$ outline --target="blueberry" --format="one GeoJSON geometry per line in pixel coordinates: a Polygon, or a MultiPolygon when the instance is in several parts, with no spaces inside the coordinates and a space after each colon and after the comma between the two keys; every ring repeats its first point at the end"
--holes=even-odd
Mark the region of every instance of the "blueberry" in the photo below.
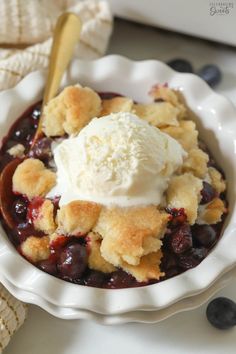
{"type": "Polygon", "coordinates": [[[193,248],[191,249],[187,252],[179,255],[178,263],[180,267],[184,270],[187,270],[195,267],[205,258],[207,254],[207,250],[203,247],[199,248],[193,248]]]}
{"type": "Polygon", "coordinates": [[[201,190],[201,194],[202,198],[201,199],[200,204],[205,204],[211,202],[217,195],[217,194],[214,188],[207,182],[203,181],[203,189],[201,190]]]}
{"type": "Polygon", "coordinates": [[[20,198],[13,203],[13,213],[16,219],[20,221],[24,221],[26,219],[27,211],[27,205],[26,201],[20,198]]]}
{"type": "Polygon", "coordinates": [[[170,246],[173,252],[177,254],[183,253],[192,247],[192,238],[190,226],[187,224],[183,224],[183,225],[179,227],[171,234],[170,239],[170,246]]]}
{"type": "Polygon", "coordinates": [[[165,277],[167,278],[171,278],[181,273],[178,267],[174,267],[167,269],[165,272],[165,277]]]}
{"type": "Polygon", "coordinates": [[[184,59],[174,59],[167,62],[167,65],[171,67],[173,69],[179,72],[186,73],[191,73],[193,72],[193,68],[190,62],[184,59]]]}
{"type": "Polygon", "coordinates": [[[45,272],[50,273],[48,274],[55,275],[57,272],[57,267],[56,263],[49,259],[48,260],[44,260],[42,261],[38,264],[39,268],[45,272]]]}
{"type": "Polygon", "coordinates": [[[103,285],[106,280],[106,274],[102,272],[98,271],[91,270],[89,274],[86,277],[85,281],[85,285],[95,287],[103,287],[103,285]]]}
{"type": "Polygon", "coordinates": [[[134,286],[136,282],[134,277],[131,275],[121,270],[120,270],[113,272],[110,279],[108,283],[108,288],[114,289],[121,288],[126,288],[134,286]]]}
{"type": "Polygon", "coordinates": [[[51,145],[52,141],[50,138],[46,138],[46,137],[36,141],[36,142],[32,148],[29,153],[29,156],[34,158],[42,160],[42,161],[47,163],[50,159],[52,156],[51,145]]]}
{"type": "Polygon", "coordinates": [[[86,247],[77,243],[74,243],[67,245],[62,252],[60,256],[60,258],[58,262],[58,269],[62,277],[66,279],[74,280],[79,278],[84,272],[87,266],[88,257],[86,247]]]}
{"type": "Polygon", "coordinates": [[[40,110],[41,106],[42,105],[38,105],[37,108],[36,106],[32,113],[32,117],[34,120],[38,120],[40,118],[41,112],[41,108],[40,110]]]}
{"type": "Polygon", "coordinates": [[[197,72],[198,76],[199,76],[211,86],[213,86],[212,87],[216,85],[220,82],[222,78],[222,74],[219,68],[215,65],[209,64],[211,65],[206,65],[204,66],[197,72]]]}
{"type": "Polygon", "coordinates": [[[199,244],[205,247],[209,247],[213,245],[216,242],[217,238],[217,234],[215,230],[212,226],[208,225],[194,225],[192,229],[193,239],[199,244]]]}
{"type": "Polygon", "coordinates": [[[30,141],[34,132],[34,128],[31,123],[30,120],[27,119],[23,121],[18,125],[16,132],[15,130],[14,134],[13,139],[19,142],[25,143],[23,142],[27,141],[30,141]]]}
{"type": "Polygon", "coordinates": [[[162,264],[162,267],[164,270],[165,271],[171,268],[176,267],[177,263],[177,260],[175,254],[171,253],[167,251],[165,252],[164,252],[161,264],[162,264]]]}
{"type": "Polygon", "coordinates": [[[213,300],[208,304],[206,312],[207,318],[210,323],[215,327],[219,329],[228,329],[236,325],[236,303],[229,299],[224,297],[220,297],[213,300]]]}

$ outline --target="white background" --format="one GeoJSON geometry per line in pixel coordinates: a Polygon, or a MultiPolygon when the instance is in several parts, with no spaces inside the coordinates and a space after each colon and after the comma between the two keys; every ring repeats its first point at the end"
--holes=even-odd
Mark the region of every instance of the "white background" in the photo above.
{"type": "MultiPolygon", "coordinates": [[[[151,325],[143,324],[129,324],[109,327],[86,321],[75,320],[71,321],[61,320],[53,317],[35,306],[30,306],[29,315],[24,325],[15,335],[4,353],[9,354],[101,354],[155,354],[161,353],[170,354],[223,354],[236,354],[236,327],[228,331],[219,331],[209,325],[205,316],[206,304],[195,310],[179,314],[160,323],[151,325]]],[[[161,31],[134,24],[129,24],[123,21],[116,21],[108,53],[125,55],[133,59],[157,59],[165,61],[179,56],[190,60],[197,70],[203,65],[210,63],[218,64],[222,70],[224,75],[223,81],[216,90],[228,96],[236,105],[236,49],[225,46],[161,31]]],[[[236,301],[236,282],[221,291],[220,295],[230,297],[236,301]]]]}

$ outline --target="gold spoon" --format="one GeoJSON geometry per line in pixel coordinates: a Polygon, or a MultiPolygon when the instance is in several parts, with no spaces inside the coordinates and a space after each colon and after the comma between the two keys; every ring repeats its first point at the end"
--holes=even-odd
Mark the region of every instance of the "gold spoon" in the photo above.
{"type": "MultiPolygon", "coordinates": [[[[49,67],[41,111],[42,113],[45,104],[57,94],[61,81],[63,75],[72,57],[75,46],[79,39],[82,25],[79,17],[72,13],[64,13],[58,18],[53,37],[53,41],[49,63],[49,67]]],[[[0,177],[0,207],[2,215],[7,225],[11,228],[15,228],[15,221],[12,215],[12,203],[14,199],[14,195],[12,191],[12,178],[17,167],[22,161],[22,159],[16,158],[7,164],[3,170],[0,177]]],[[[42,129],[43,123],[43,115],[41,114],[36,132],[32,142],[31,149],[43,133],[42,129]]]]}
{"type": "MultiPolygon", "coordinates": [[[[41,112],[43,112],[44,106],[57,94],[61,81],[63,75],[72,57],[75,46],[78,42],[80,37],[81,29],[82,25],[79,17],[72,13],[64,13],[59,17],[55,28],[49,64],[48,75],[44,93],[43,101],[42,105],[41,112]]],[[[32,145],[34,145],[40,135],[42,131],[43,116],[41,115],[36,133],[34,137],[32,145]]]]}

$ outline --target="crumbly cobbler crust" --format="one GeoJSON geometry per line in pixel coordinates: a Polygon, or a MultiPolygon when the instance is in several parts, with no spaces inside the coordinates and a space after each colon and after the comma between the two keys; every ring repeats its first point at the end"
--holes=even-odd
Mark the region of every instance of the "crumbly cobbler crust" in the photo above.
{"type": "Polygon", "coordinates": [[[43,162],[37,159],[29,158],[20,163],[17,168],[13,176],[13,191],[20,193],[26,196],[30,199],[40,196],[43,197],[49,192],[56,183],[56,174],[44,166],[43,162]]]}
{"type": "Polygon", "coordinates": [[[178,120],[178,109],[169,103],[167,102],[156,102],[158,103],[144,104],[135,104],[134,107],[134,113],[141,118],[147,121],[151,124],[159,128],[169,126],[177,126],[179,125],[178,120]]]}
{"type": "Polygon", "coordinates": [[[226,189],[226,183],[221,173],[213,167],[209,167],[208,170],[209,180],[210,178],[209,182],[212,186],[219,194],[225,191],[226,189]]]}
{"type": "Polygon", "coordinates": [[[49,241],[49,237],[45,236],[40,238],[35,236],[29,236],[21,245],[21,251],[24,256],[31,261],[36,263],[37,262],[48,259],[50,255],[49,241]]]}
{"type": "Polygon", "coordinates": [[[36,230],[41,231],[47,234],[53,233],[56,229],[57,225],[54,218],[54,206],[52,202],[50,200],[46,199],[40,207],[39,206],[37,218],[36,217],[33,221],[34,226],[36,230]]]}
{"type": "Polygon", "coordinates": [[[43,130],[47,136],[63,136],[65,133],[70,134],[76,134],[94,117],[98,116],[101,110],[101,100],[98,94],[90,88],[86,87],[83,88],[77,84],[76,86],[70,86],[66,88],[56,97],[49,102],[45,107],[43,114],[44,118],[43,125],[43,130]]]}
{"type": "Polygon", "coordinates": [[[112,264],[108,262],[102,257],[100,248],[102,239],[100,235],[99,234],[94,232],[90,232],[87,237],[88,240],[89,250],[88,264],[90,269],[92,269],[106,273],[110,273],[116,270],[116,269],[112,264]]]}
{"type": "Polygon", "coordinates": [[[150,96],[154,98],[154,100],[162,100],[166,102],[168,102],[178,109],[178,119],[182,119],[187,117],[187,107],[182,103],[179,91],[171,89],[166,85],[157,85],[153,86],[150,92],[150,96]]]}
{"type": "Polygon", "coordinates": [[[165,275],[164,274],[160,269],[160,265],[162,257],[162,254],[161,250],[156,251],[158,252],[153,252],[149,254],[142,257],[141,256],[140,262],[139,264],[135,266],[127,263],[125,262],[122,263],[122,268],[128,273],[135,277],[137,281],[142,282],[146,282],[153,279],[159,280],[161,276],[165,275]]]}
{"type": "Polygon", "coordinates": [[[161,239],[164,234],[170,216],[167,213],[159,211],[157,207],[153,206],[148,206],[146,207],[120,208],[102,208],[98,221],[93,230],[102,236],[101,249],[101,253],[104,259],[115,266],[120,267],[124,261],[125,262],[131,265],[138,265],[142,256],[158,251],[161,246],[161,239]]]}
{"type": "Polygon", "coordinates": [[[198,132],[196,129],[196,125],[193,121],[189,120],[182,120],[184,121],[179,121],[179,126],[176,127],[172,126],[168,126],[164,128],[160,129],[178,141],[182,146],[186,152],[189,152],[190,150],[198,147],[198,132]]]}
{"type": "Polygon", "coordinates": [[[57,214],[58,230],[59,233],[67,235],[67,234],[72,235],[84,235],[90,231],[97,221],[98,219],[101,208],[98,204],[90,202],[84,201],[75,201],[63,206],[59,209],[57,214]]]}
{"type": "Polygon", "coordinates": [[[106,99],[102,100],[102,109],[100,115],[100,116],[104,116],[108,115],[112,113],[123,112],[131,112],[133,108],[133,100],[127,97],[117,97],[110,99],[106,99]]]}
{"type": "Polygon", "coordinates": [[[204,179],[207,173],[208,167],[207,165],[209,160],[209,157],[205,152],[198,148],[193,148],[188,152],[188,156],[184,159],[184,162],[180,169],[180,173],[190,172],[191,173],[195,176],[199,178],[204,179]]]}
{"type": "Polygon", "coordinates": [[[194,224],[197,218],[198,207],[200,199],[200,193],[202,189],[203,185],[201,180],[190,173],[185,173],[179,176],[175,176],[171,179],[166,193],[167,195],[167,205],[172,208],[181,209],[179,208],[184,208],[187,215],[188,220],[190,224],[194,224]]]}
{"type": "Polygon", "coordinates": [[[226,208],[223,201],[219,198],[215,198],[209,203],[205,205],[201,206],[199,206],[198,213],[198,217],[196,221],[199,224],[215,224],[221,221],[222,215],[226,212],[226,208]]]}

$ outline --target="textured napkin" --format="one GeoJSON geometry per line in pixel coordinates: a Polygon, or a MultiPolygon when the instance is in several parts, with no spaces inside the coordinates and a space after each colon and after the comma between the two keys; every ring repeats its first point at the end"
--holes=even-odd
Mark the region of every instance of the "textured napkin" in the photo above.
{"type": "MultiPolygon", "coordinates": [[[[12,87],[30,72],[47,67],[49,58],[52,41],[52,35],[58,16],[65,11],[73,12],[79,15],[83,24],[80,42],[75,51],[75,57],[87,59],[96,58],[104,54],[112,31],[112,24],[113,20],[107,2],[90,0],[85,1],[71,0],[0,0],[0,90],[6,89],[12,87]]],[[[16,299],[0,284],[0,354],[9,342],[13,334],[22,324],[26,318],[27,310],[27,306],[16,299]]]]}
{"type": "Polygon", "coordinates": [[[79,14],[83,24],[80,42],[75,51],[75,56],[79,58],[89,59],[96,58],[104,54],[112,31],[112,16],[108,5],[106,1],[102,1],[54,0],[0,0],[0,7],[0,90],[6,89],[13,86],[30,72],[47,67],[52,42],[51,38],[56,21],[58,17],[62,12],[69,11],[79,14]]]}

